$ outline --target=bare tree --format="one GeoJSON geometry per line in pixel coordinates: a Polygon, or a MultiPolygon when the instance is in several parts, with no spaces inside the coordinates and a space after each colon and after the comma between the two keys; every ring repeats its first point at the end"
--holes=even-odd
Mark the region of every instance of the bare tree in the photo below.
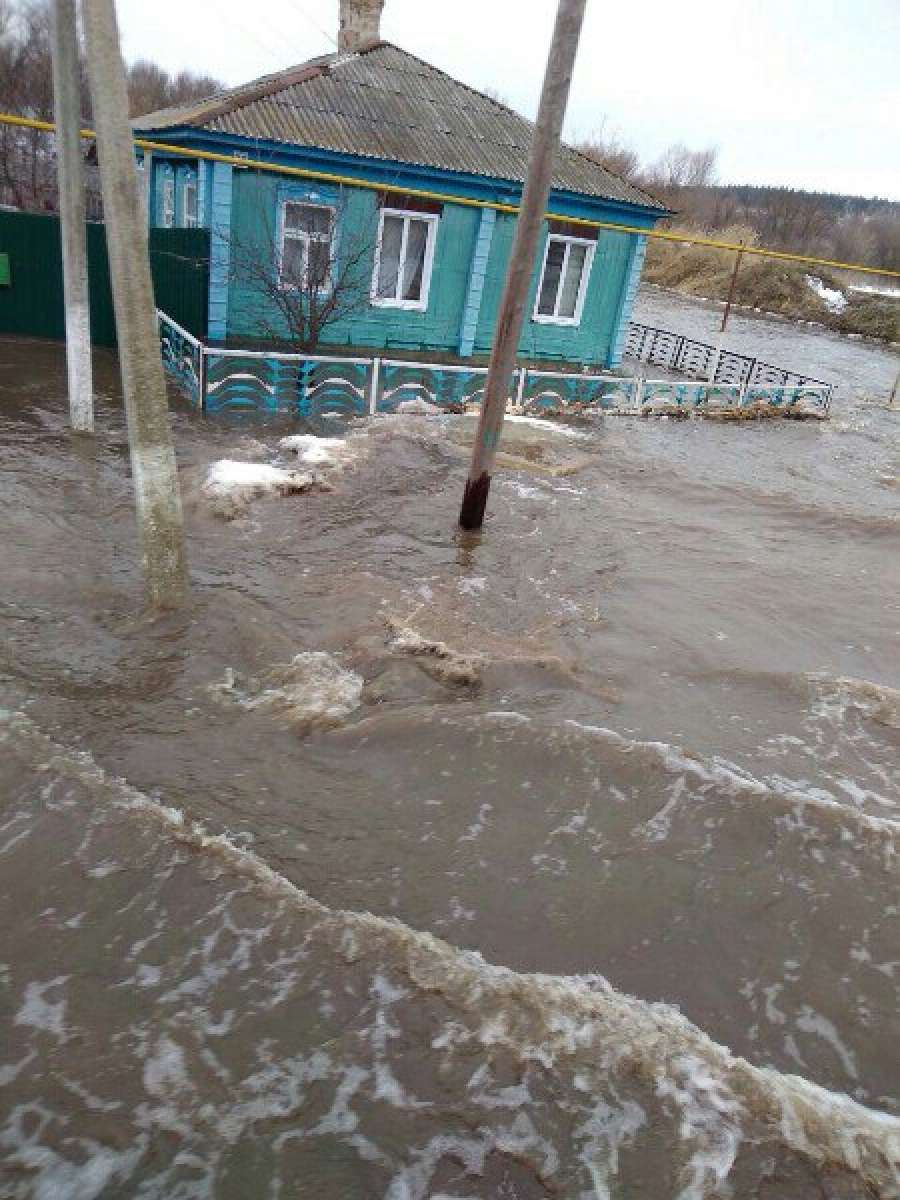
{"type": "MultiPolygon", "coordinates": [[[[0,111],[52,123],[54,118],[52,73],[50,5],[47,0],[0,0],[0,111]]],[[[58,208],[54,136],[43,131],[0,125],[0,202],[23,210],[54,211],[58,208]]],[[[151,63],[140,61],[127,70],[131,116],[212,94],[222,87],[214,78],[183,72],[174,77],[151,63]]],[[[86,124],[91,124],[91,103],[83,57],[79,63],[80,114],[86,124]]]]}
{"type": "Polygon", "coordinates": [[[141,59],[131,65],[127,73],[128,90],[131,116],[138,116],[171,106],[205,98],[223,89],[223,84],[211,76],[198,75],[185,71],[173,76],[149,60],[141,59]]]}
{"type": "Polygon", "coordinates": [[[627,181],[636,180],[640,173],[641,163],[637,152],[618,131],[607,127],[607,119],[605,116],[589,137],[575,143],[575,148],[587,157],[598,163],[619,177],[627,181]]]}
{"type": "MultiPolygon", "coordinates": [[[[0,3],[0,106],[2,110],[41,121],[53,121],[53,90],[49,9],[46,3],[0,3]]],[[[2,125],[0,129],[0,179],[3,194],[0,199],[17,207],[43,209],[52,206],[49,199],[56,196],[55,165],[52,142],[40,131],[2,125]]]]}
{"type": "Polygon", "coordinates": [[[714,183],[716,178],[717,150],[712,147],[701,150],[692,150],[683,143],[675,143],[666,150],[655,163],[648,168],[647,176],[649,184],[668,193],[676,192],[680,189],[687,188],[705,187],[714,183]]]}
{"type": "Polygon", "coordinates": [[[318,347],[326,330],[368,305],[375,241],[374,229],[350,230],[344,200],[336,206],[300,200],[283,205],[280,229],[273,224],[269,211],[256,211],[256,233],[244,236],[229,232],[231,278],[246,295],[247,313],[264,341],[290,346],[294,352],[310,353],[318,347]]]}

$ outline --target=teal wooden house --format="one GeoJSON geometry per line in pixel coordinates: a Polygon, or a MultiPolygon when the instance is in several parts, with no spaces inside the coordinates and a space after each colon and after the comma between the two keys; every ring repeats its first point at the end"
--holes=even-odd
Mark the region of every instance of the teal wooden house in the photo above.
{"type": "MultiPolygon", "coordinates": [[[[512,238],[528,159],[532,125],[517,113],[377,36],[381,0],[343,0],[339,51],[192,104],[147,115],[134,123],[139,136],[190,150],[218,153],[310,173],[290,174],[153,150],[142,163],[151,226],[205,226],[211,232],[207,339],[210,343],[243,347],[290,340],[291,326],[277,295],[290,292],[335,298],[318,340],[321,353],[434,355],[469,362],[482,360],[490,351],[512,238]]],[[[604,368],[619,364],[647,241],[641,234],[579,224],[584,220],[649,230],[668,212],[657,200],[566,145],[557,154],[549,206],[554,218],[545,222],[520,349],[523,360],[604,368]]]]}

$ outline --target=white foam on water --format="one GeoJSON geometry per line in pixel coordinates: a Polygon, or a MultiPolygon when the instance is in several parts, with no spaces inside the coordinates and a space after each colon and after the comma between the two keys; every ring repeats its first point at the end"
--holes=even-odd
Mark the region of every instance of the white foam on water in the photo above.
{"type": "Polygon", "coordinates": [[[217,697],[232,702],[249,711],[270,711],[284,714],[294,722],[316,724],[335,724],[344,720],[360,706],[364,680],[355,672],[346,669],[330,654],[320,651],[298,653],[289,664],[276,665],[258,679],[241,680],[231,668],[227,670],[223,681],[209,686],[210,692],[217,697]]]}
{"type": "MultiPolygon", "coordinates": [[[[397,921],[361,912],[329,909],[225,835],[210,835],[203,827],[100,769],[89,754],[68,751],[51,740],[24,714],[0,712],[0,740],[13,742],[17,752],[90,790],[94,812],[103,804],[157,824],[173,841],[213,857],[270,896],[289,901],[339,953],[351,962],[389,949],[400,986],[383,976],[375,997],[386,1011],[381,1036],[385,1046],[392,1035],[387,1008],[406,992],[439,994],[459,1015],[432,1044],[460,1054],[492,1047],[507,1051],[523,1064],[536,1063],[547,1069],[573,1071],[590,1092],[593,1078],[605,1080],[616,1074],[654,1079],[663,1099],[680,1114],[680,1132],[690,1156],[682,1185],[681,1200],[704,1194],[696,1189],[720,1177],[734,1157],[744,1121],[754,1123],[755,1137],[776,1135],[785,1145],[816,1163],[848,1168],[872,1183],[883,1198],[900,1195],[900,1120],[801,1078],[751,1064],[712,1040],[669,1004],[648,1003],[614,990],[602,977],[576,978],[522,973],[487,963],[479,954],[459,949],[397,921]]],[[[396,1174],[385,1194],[393,1200],[425,1199],[437,1163],[449,1154],[474,1175],[482,1173],[490,1138],[432,1137],[424,1148],[410,1150],[406,1166],[396,1174]]],[[[531,1154],[551,1153],[526,1120],[500,1132],[497,1143],[531,1154]]],[[[747,780],[734,774],[742,788],[747,780]]]]}
{"type": "MultiPolygon", "coordinates": [[[[564,723],[587,735],[597,737],[627,753],[642,753],[653,756],[667,771],[692,777],[703,784],[712,784],[734,795],[742,794],[760,799],[774,799],[792,806],[799,812],[808,807],[827,813],[875,836],[887,851],[893,853],[900,830],[900,821],[884,817],[875,817],[842,803],[822,789],[801,789],[778,783],[773,786],[763,783],[734,765],[717,758],[707,759],[689,754],[679,747],[663,742],[630,739],[610,729],[570,720],[564,723]]],[[[656,821],[664,814],[657,814],[656,821]]]]}
{"type": "Polygon", "coordinates": [[[710,1068],[707,1062],[690,1054],[677,1056],[672,1062],[670,1074],[657,1081],[657,1094],[670,1100],[680,1113],[681,1119],[680,1135],[684,1141],[699,1143],[684,1169],[684,1183],[674,1200],[704,1200],[708,1193],[726,1180],[733,1165],[743,1136],[742,1131],[743,1106],[710,1068]]]}
{"type": "Polygon", "coordinates": [[[118,1180],[125,1184],[145,1152],[144,1141],[119,1153],[88,1139],[80,1139],[80,1150],[86,1160],[79,1164],[66,1159],[47,1146],[37,1144],[25,1133],[24,1126],[14,1122],[20,1114],[14,1113],[7,1127],[0,1131],[0,1144],[8,1150],[7,1165],[28,1173],[32,1180],[29,1191],[15,1193],[33,1200],[95,1200],[103,1194],[112,1195],[107,1189],[118,1180]]]}
{"type": "Polygon", "coordinates": [[[590,440],[591,434],[582,430],[576,429],[570,426],[544,418],[526,415],[506,414],[504,423],[526,426],[562,436],[579,440],[590,440]]]}
{"type": "Polygon", "coordinates": [[[459,579],[457,584],[458,590],[461,594],[471,596],[477,595],[483,593],[487,586],[487,581],[486,577],[480,576],[468,576],[459,579]]]}
{"type": "MultiPolygon", "coordinates": [[[[584,1143],[579,1157],[585,1167],[593,1185],[593,1193],[584,1195],[583,1200],[612,1200],[611,1182],[619,1172],[619,1149],[629,1143],[637,1132],[648,1122],[643,1108],[635,1102],[625,1099],[616,1109],[604,1100],[597,1101],[587,1120],[574,1131],[574,1137],[584,1143]]],[[[590,1092],[590,1083],[576,1074],[575,1086],[590,1092]]]]}
{"type": "Polygon", "coordinates": [[[190,1087],[183,1049],[168,1036],[163,1036],[158,1039],[154,1052],[145,1061],[143,1073],[144,1087],[149,1094],[161,1098],[190,1087]]]}
{"type": "Polygon", "coordinates": [[[854,1079],[860,1078],[855,1057],[842,1041],[833,1022],[807,1005],[803,1005],[795,1019],[796,1027],[803,1032],[815,1035],[826,1041],[833,1049],[840,1060],[846,1073],[854,1079]]]}
{"type": "Polygon", "coordinates": [[[514,492],[522,499],[542,499],[546,498],[544,492],[540,488],[528,485],[514,480],[509,484],[514,492]]]}
{"type": "Polygon", "coordinates": [[[60,1040],[65,1040],[65,1017],[66,1001],[64,997],[56,1000],[47,1000],[46,993],[65,986],[70,976],[60,976],[43,983],[32,981],[27,985],[23,1002],[14,1019],[16,1025],[28,1026],[51,1034],[60,1040]]]}
{"type": "Polygon", "coordinates": [[[808,677],[816,693],[812,708],[815,714],[836,721],[843,721],[850,710],[855,709],[882,725],[894,729],[900,729],[900,690],[866,680],[849,677],[835,677],[814,674],[808,677]]]}

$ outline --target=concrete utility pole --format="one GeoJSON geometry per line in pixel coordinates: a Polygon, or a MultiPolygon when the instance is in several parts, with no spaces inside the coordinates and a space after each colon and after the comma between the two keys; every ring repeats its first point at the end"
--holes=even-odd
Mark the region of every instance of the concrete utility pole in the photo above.
{"type": "Polygon", "coordinates": [[[555,156],[558,147],[587,0],[560,0],[531,147],[528,171],[499,313],[487,379],[473,447],[473,455],[458,522],[464,529],[473,530],[482,527],[515,362],[543,216],[546,209],[555,156]]]}
{"type": "Polygon", "coordinates": [[[106,231],[137,513],[146,585],[151,605],[156,608],[176,608],[187,599],[187,575],[183,521],[175,457],[171,434],[147,246],[147,237],[139,196],[126,85],[113,0],[84,0],[83,20],[106,223],[106,231]]]}
{"type": "Polygon", "coordinates": [[[52,64],[56,135],[57,173],[61,220],[68,388],[71,424],[75,432],[93,432],[92,375],[87,255],[86,244],[84,170],[79,132],[81,114],[79,60],[76,21],[75,0],[55,0],[52,10],[52,64]]]}

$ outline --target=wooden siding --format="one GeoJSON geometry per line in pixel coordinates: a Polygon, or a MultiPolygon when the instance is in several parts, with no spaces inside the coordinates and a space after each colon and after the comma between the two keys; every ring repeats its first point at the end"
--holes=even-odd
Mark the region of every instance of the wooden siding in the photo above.
{"type": "MultiPolygon", "coordinates": [[[[427,309],[422,312],[370,304],[369,297],[378,219],[378,195],[375,191],[270,176],[250,170],[233,170],[230,242],[234,248],[226,299],[215,260],[216,226],[225,220],[225,208],[214,200],[210,314],[210,335],[237,342],[265,338],[268,329],[288,334],[274,304],[249,282],[238,261],[242,254],[274,254],[278,243],[281,205],[286,198],[333,204],[337,210],[337,255],[359,257],[356,280],[357,308],[323,331],[322,345],[389,351],[418,351],[484,358],[490,351],[515,225],[514,215],[492,212],[486,222],[482,210],[445,202],[440,216],[427,309]]],[[[548,229],[545,223],[531,288],[519,355],[530,360],[607,365],[613,361],[624,314],[629,311],[635,285],[635,236],[600,230],[579,326],[536,322],[532,316],[548,229]]]]}
{"type": "Polygon", "coordinates": [[[608,362],[609,366],[614,367],[620,364],[624,348],[627,330],[630,322],[639,285],[647,246],[647,238],[639,235],[631,235],[629,239],[632,243],[625,285],[622,291],[621,304],[614,331],[608,362]]]}
{"type": "MultiPolygon", "coordinates": [[[[237,259],[248,253],[264,253],[277,242],[279,210],[284,199],[309,199],[314,202],[334,204],[338,211],[337,255],[357,260],[353,290],[359,301],[355,310],[325,329],[323,344],[378,349],[415,349],[456,352],[469,281],[471,259],[479,224],[479,211],[445,204],[439,223],[427,309],[423,312],[372,305],[369,299],[378,222],[377,193],[351,188],[329,188],[324,185],[280,182],[274,178],[241,171],[234,175],[233,235],[237,259]]],[[[249,284],[236,261],[229,297],[228,337],[237,340],[263,336],[265,326],[283,328],[276,307],[249,284]]]]}
{"type": "MultiPolygon", "coordinates": [[[[533,316],[540,267],[543,261],[548,229],[545,221],[530,290],[519,350],[520,356],[534,361],[557,360],[566,362],[604,365],[608,362],[629,256],[630,236],[600,230],[579,326],[550,324],[534,321],[533,316]]],[[[475,343],[475,354],[489,354],[515,228],[515,217],[500,213],[496,224],[475,343]]]]}

